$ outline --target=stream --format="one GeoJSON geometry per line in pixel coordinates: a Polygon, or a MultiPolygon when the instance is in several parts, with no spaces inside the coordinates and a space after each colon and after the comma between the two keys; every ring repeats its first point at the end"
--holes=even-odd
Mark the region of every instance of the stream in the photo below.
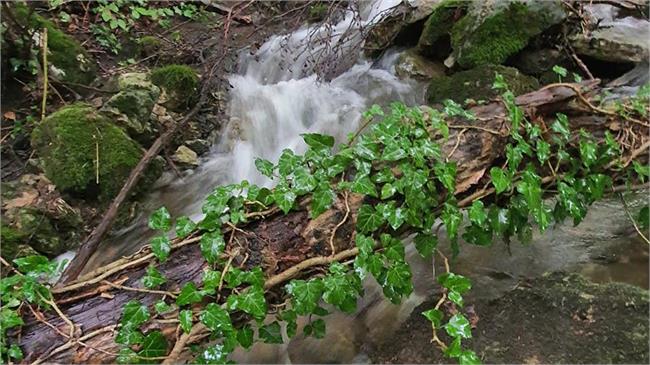
{"type": "MultiPolygon", "coordinates": [[[[397,78],[393,69],[400,50],[390,50],[375,62],[359,57],[354,65],[328,82],[320,81],[316,75],[305,71],[315,60],[329,57],[325,46],[306,49],[306,40],[324,30],[306,27],[290,35],[272,37],[253,56],[247,50],[241,54],[238,74],[230,76],[229,121],[223,129],[222,137],[202,159],[199,167],[179,178],[168,172],[158,183],[143,205],[141,214],[132,225],[117,232],[105,242],[86,267],[87,271],[134,252],[147,243],[155,233],[147,228],[147,218],[151,211],[165,205],[174,218],[185,214],[195,221],[202,219],[201,206],[204,198],[218,185],[246,180],[259,185],[272,186],[272,182],[257,172],[253,162],[257,156],[275,162],[286,147],[302,154],[307,148],[299,134],[314,132],[332,135],[342,143],[348,134],[357,130],[361,113],[373,104],[386,105],[395,99],[410,105],[423,104],[425,84],[397,78]]],[[[648,246],[636,237],[619,200],[613,199],[594,204],[584,222],[576,227],[569,223],[550,228],[527,244],[495,242],[491,248],[462,245],[460,258],[453,264],[455,271],[474,279],[473,297],[495,298],[513,288],[520,279],[538,276],[546,272],[560,270],[579,272],[596,282],[626,282],[648,289],[648,246]]],[[[278,363],[369,362],[368,351],[391,336],[409,316],[414,308],[436,292],[432,261],[421,259],[410,244],[406,249],[412,268],[415,292],[400,305],[393,305],[382,298],[381,290],[372,278],[364,280],[366,295],[360,300],[357,313],[350,316],[335,312],[327,318],[327,335],[322,341],[303,337],[299,323],[298,336],[282,345],[256,344],[250,352],[237,351],[232,357],[236,362],[278,363]]],[[[395,0],[361,2],[359,25],[350,13],[334,27],[334,33],[348,34],[348,42],[354,42],[354,27],[366,24],[383,11],[400,2],[395,0]]],[[[640,206],[645,198],[640,194],[629,205],[640,206]]],[[[442,239],[440,246],[449,246],[442,239]]]]}

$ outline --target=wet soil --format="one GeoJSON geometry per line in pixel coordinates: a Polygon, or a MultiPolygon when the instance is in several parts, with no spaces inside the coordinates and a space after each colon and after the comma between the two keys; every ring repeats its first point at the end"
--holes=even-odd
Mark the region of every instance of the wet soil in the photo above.
{"type": "MultiPolygon", "coordinates": [[[[465,310],[475,312],[478,320],[473,330],[474,338],[466,341],[463,345],[474,350],[484,363],[649,363],[648,338],[649,334],[648,315],[650,309],[648,291],[631,285],[622,283],[594,284],[577,275],[558,272],[537,279],[520,282],[516,288],[496,299],[483,299],[467,302],[465,310]]],[[[390,341],[369,352],[373,363],[450,363],[431,341],[431,326],[420,313],[435,306],[435,299],[431,299],[415,309],[408,320],[390,341]]],[[[439,335],[447,344],[449,340],[443,330],[438,330],[439,335]]]]}

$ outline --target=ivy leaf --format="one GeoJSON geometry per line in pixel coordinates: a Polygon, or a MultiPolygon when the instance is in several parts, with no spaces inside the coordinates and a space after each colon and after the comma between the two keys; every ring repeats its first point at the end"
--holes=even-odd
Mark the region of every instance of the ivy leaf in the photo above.
{"type": "Polygon", "coordinates": [[[389,208],[384,212],[387,212],[386,219],[390,225],[394,229],[392,230],[397,230],[404,222],[406,218],[405,211],[401,206],[396,208],[389,208]]]}
{"type": "Polygon", "coordinates": [[[116,359],[116,363],[121,364],[138,364],[141,360],[135,352],[131,348],[127,347],[122,347],[124,348],[121,348],[116,359]]]}
{"type": "Polygon", "coordinates": [[[353,181],[351,189],[353,192],[370,196],[377,197],[376,188],[374,184],[368,176],[362,176],[364,177],[357,178],[353,181]]]}
{"type": "Polygon", "coordinates": [[[431,234],[422,233],[418,233],[414,240],[416,248],[418,252],[422,257],[427,258],[431,257],[434,251],[437,246],[438,241],[436,236],[431,234]]]}
{"type": "Polygon", "coordinates": [[[552,130],[560,135],[560,142],[565,143],[571,138],[571,133],[569,127],[568,117],[564,114],[560,113],[556,113],[556,120],[552,123],[551,128],[552,130]]]}
{"type": "Polygon", "coordinates": [[[433,324],[434,327],[439,328],[442,322],[443,317],[443,313],[440,310],[436,309],[431,309],[421,313],[433,324]]]}
{"type": "Polygon", "coordinates": [[[333,147],[335,142],[334,137],[328,135],[324,135],[315,133],[308,133],[304,134],[301,134],[306,144],[311,147],[315,149],[328,149],[333,147]]]}
{"type": "Polygon", "coordinates": [[[450,162],[446,163],[437,163],[434,167],[434,172],[437,178],[450,193],[453,193],[455,190],[456,166],[455,162],[450,162]]]}
{"type": "Polygon", "coordinates": [[[166,236],[159,236],[152,239],[151,244],[152,252],[160,262],[164,262],[168,257],[171,250],[170,239],[166,236]]]}
{"type": "Polygon", "coordinates": [[[450,337],[458,337],[467,339],[471,337],[471,327],[469,321],[461,314],[455,314],[449,321],[445,326],[446,331],[450,337]]]}
{"type": "Polygon", "coordinates": [[[149,219],[148,224],[151,229],[165,231],[169,230],[171,226],[171,217],[169,212],[164,206],[153,212],[149,219]]]}
{"type": "Polygon", "coordinates": [[[357,218],[357,225],[356,225],[358,232],[362,233],[366,233],[373,232],[379,228],[385,221],[381,214],[378,213],[373,206],[367,204],[363,204],[359,210],[357,218]]]}
{"type": "Polygon", "coordinates": [[[263,175],[270,178],[273,178],[274,164],[269,161],[265,159],[260,158],[256,158],[255,161],[255,165],[258,171],[263,175]]]}
{"type": "Polygon", "coordinates": [[[594,164],[597,160],[597,147],[596,143],[584,140],[583,141],[582,137],[579,143],[579,147],[581,159],[584,165],[588,168],[594,164]]]}
{"type": "Polygon", "coordinates": [[[273,344],[282,344],[283,342],[280,325],[276,320],[272,323],[259,328],[259,336],[263,341],[264,343],[273,344]]]}
{"type": "Polygon", "coordinates": [[[537,141],[536,150],[536,152],[538,160],[541,164],[545,163],[549,158],[551,153],[550,144],[545,141],[541,139],[537,141]]]}
{"type": "Polygon", "coordinates": [[[233,329],[232,323],[229,315],[227,311],[221,308],[218,304],[214,303],[209,303],[201,313],[200,316],[200,321],[208,328],[215,333],[219,334],[232,331],[233,329]]]}
{"type": "MultiPolygon", "coordinates": [[[[203,290],[207,293],[215,293],[216,289],[218,288],[221,277],[221,272],[216,271],[208,269],[209,270],[204,271],[202,278],[202,284],[203,290]]],[[[228,274],[226,273],[226,279],[228,274]]],[[[236,286],[242,282],[239,282],[236,286]]]]}
{"type": "Polygon", "coordinates": [[[188,236],[191,232],[195,229],[196,225],[190,218],[185,216],[180,216],[176,221],[176,235],[181,238],[188,236]]]}
{"type": "Polygon", "coordinates": [[[166,340],[163,334],[159,331],[152,331],[146,335],[143,341],[142,348],[138,354],[140,357],[147,358],[153,358],[162,357],[167,354],[167,349],[168,345],[166,340]]]}
{"type": "Polygon", "coordinates": [[[295,155],[292,150],[288,149],[283,149],[282,153],[278,162],[278,169],[281,176],[285,177],[291,174],[301,163],[301,158],[295,155]]]}
{"type": "Polygon", "coordinates": [[[457,358],[462,354],[461,341],[461,337],[456,337],[450,344],[448,348],[444,352],[447,357],[453,358],[457,358]]]}
{"type": "Polygon", "coordinates": [[[254,333],[250,325],[245,325],[237,331],[237,340],[240,345],[247,350],[251,348],[253,344],[254,340],[254,333]]]}
{"type": "Polygon", "coordinates": [[[441,216],[442,221],[445,225],[447,232],[447,234],[451,240],[455,240],[457,236],[459,226],[462,220],[462,214],[456,206],[449,203],[445,203],[441,216]]]}
{"type": "Polygon", "coordinates": [[[192,282],[188,282],[182,287],[181,291],[176,299],[176,304],[179,306],[200,302],[203,298],[204,294],[202,292],[198,291],[196,285],[192,282]]]}
{"type": "Polygon", "coordinates": [[[381,199],[383,200],[387,199],[391,197],[395,194],[397,190],[392,184],[388,183],[382,187],[381,194],[381,199]]]}
{"type": "Polygon", "coordinates": [[[313,219],[317,217],[331,207],[334,201],[335,197],[334,193],[331,188],[329,182],[322,182],[316,188],[312,195],[311,207],[310,216],[313,219]]]}
{"type": "Polygon", "coordinates": [[[210,346],[206,349],[202,351],[196,359],[197,364],[224,364],[228,363],[227,357],[229,353],[226,349],[225,345],[221,344],[216,344],[210,346]]]}
{"type": "Polygon", "coordinates": [[[346,269],[340,263],[333,263],[330,267],[330,273],[323,278],[323,282],[325,290],[323,294],[324,301],[335,306],[344,312],[349,313],[353,313],[356,309],[356,299],[361,289],[359,279],[355,274],[348,275],[345,271],[346,269]]]}
{"type": "Polygon", "coordinates": [[[561,66],[557,65],[555,65],[554,67],[553,65],[552,71],[561,77],[566,77],[568,72],[567,69],[561,66]]]}
{"type": "Polygon", "coordinates": [[[227,300],[228,308],[231,310],[240,310],[251,315],[257,319],[263,319],[267,312],[267,306],[264,295],[264,290],[259,286],[254,286],[248,288],[244,293],[237,295],[230,295],[227,300]]]}
{"type": "Polygon", "coordinates": [[[459,294],[462,294],[470,290],[472,286],[470,280],[465,277],[464,276],[452,273],[445,273],[438,276],[437,281],[444,287],[451,291],[455,291],[459,294]]]}
{"type": "Polygon", "coordinates": [[[124,326],[131,326],[134,328],[146,322],[150,317],[150,315],[147,307],[136,300],[130,300],[124,307],[123,312],[122,319],[120,323],[124,326]]]}
{"type": "Polygon", "coordinates": [[[313,313],[318,306],[318,303],[324,290],[324,286],[322,281],[318,279],[313,279],[308,281],[300,280],[293,280],[285,286],[286,290],[292,297],[292,307],[298,315],[307,315],[313,313]]]}
{"type": "Polygon", "coordinates": [[[474,351],[468,350],[464,350],[460,355],[458,358],[460,364],[463,365],[480,365],[481,363],[480,359],[478,357],[474,351]]]}
{"type": "Polygon", "coordinates": [[[471,222],[479,226],[483,226],[483,225],[487,220],[488,216],[484,206],[483,201],[477,200],[472,203],[471,209],[470,207],[469,212],[469,218],[471,222]]]}
{"type": "Polygon", "coordinates": [[[201,238],[200,246],[201,250],[203,256],[209,264],[213,264],[218,261],[219,257],[224,250],[225,246],[225,242],[222,235],[220,231],[206,232],[201,238]]]}
{"type": "Polygon", "coordinates": [[[358,139],[358,142],[354,146],[354,151],[357,156],[361,158],[369,161],[373,161],[378,159],[379,155],[379,145],[366,136],[361,135],[358,139]]]}
{"type": "Polygon", "coordinates": [[[128,346],[140,344],[144,341],[144,336],[140,330],[131,325],[123,325],[118,332],[115,338],[115,342],[119,344],[127,345],[128,346]]]}
{"type": "Polygon", "coordinates": [[[321,339],[325,336],[326,332],[326,325],[324,319],[317,319],[306,325],[303,330],[306,336],[313,336],[314,338],[321,339]]]}
{"type": "Polygon", "coordinates": [[[154,307],[156,311],[156,313],[161,314],[167,313],[173,309],[173,307],[168,304],[163,300],[158,300],[154,305],[154,307]]]}
{"type": "Polygon", "coordinates": [[[382,160],[387,161],[397,161],[406,157],[407,157],[407,152],[396,143],[390,143],[384,147],[382,156],[382,160]]]}
{"type": "Polygon", "coordinates": [[[164,284],[166,281],[165,277],[153,266],[149,266],[146,271],[146,275],[143,278],[143,285],[149,289],[153,289],[159,286],[164,284]]]}
{"type": "Polygon", "coordinates": [[[460,307],[463,307],[464,305],[463,297],[457,292],[455,291],[449,291],[447,297],[448,295],[448,299],[460,307]]]}
{"type": "Polygon", "coordinates": [[[312,175],[307,168],[303,167],[298,167],[293,173],[292,188],[297,194],[302,195],[312,191],[316,186],[317,182],[316,178],[312,175]]]}
{"type": "Polygon", "coordinates": [[[190,310],[181,310],[179,313],[179,317],[180,325],[182,329],[185,333],[190,333],[191,330],[193,325],[192,318],[192,311],[190,310]]]}
{"type": "Polygon", "coordinates": [[[23,354],[21,349],[18,345],[14,344],[12,344],[9,348],[7,352],[8,356],[19,361],[23,359],[23,354]]]}
{"type": "Polygon", "coordinates": [[[288,188],[286,184],[281,183],[274,189],[273,196],[275,201],[278,206],[282,210],[284,214],[287,214],[291,209],[297,197],[296,193],[292,190],[288,188]]]}

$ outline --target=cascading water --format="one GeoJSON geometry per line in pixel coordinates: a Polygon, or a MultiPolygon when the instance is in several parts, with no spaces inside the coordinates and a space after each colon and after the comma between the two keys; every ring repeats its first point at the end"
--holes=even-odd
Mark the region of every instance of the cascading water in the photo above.
{"type": "Polygon", "coordinates": [[[173,216],[186,215],[196,221],[201,220],[201,205],[204,199],[216,186],[245,180],[260,185],[271,186],[272,182],[257,172],[253,162],[257,156],[276,162],[283,149],[288,148],[301,154],[307,148],[299,134],[314,132],[333,135],[339,143],[345,141],[347,134],[356,130],[361,113],[373,103],[384,104],[398,100],[410,105],[416,105],[423,100],[424,88],[422,84],[398,79],[392,70],[398,54],[390,51],[376,63],[362,59],[329,82],[321,82],[309,66],[335,56],[324,43],[309,41],[321,37],[330,37],[330,45],[340,41],[356,46],[357,51],[353,59],[359,59],[359,29],[401,1],[397,0],[380,0],[373,2],[362,2],[358,13],[349,12],[333,29],[306,27],[288,35],[271,37],[254,55],[243,51],[238,65],[243,72],[228,78],[231,85],[229,113],[230,119],[222,134],[209,155],[202,160],[199,168],[180,179],[168,174],[150,195],[141,210],[140,218],[129,227],[122,230],[105,242],[88,264],[86,271],[119,257],[132,253],[148,242],[153,234],[146,226],[147,216],[161,205],[167,207],[173,216]]]}

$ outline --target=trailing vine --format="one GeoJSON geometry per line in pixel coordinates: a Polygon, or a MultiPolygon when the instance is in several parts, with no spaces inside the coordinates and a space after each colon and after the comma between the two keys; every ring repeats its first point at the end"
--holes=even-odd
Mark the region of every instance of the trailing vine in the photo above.
{"type": "MultiPolygon", "coordinates": [[[[163,206],[149,218],[149,227],[161,233],[151,241],[151,251],[158,263],[151,261],[142,280],[143,289],[129,288],[162,296],[152,309],[136,300],[125,304],[114,341],[122,345],[116,361],[122,363],[174,362],[197,334],[207,332],[210,339],[205,347],[191,346],[195,363],[224,363],[237,346],[249,349],[255,342],[279,343],[298,334],[298,316],[306,316],[309,322],[303,328],[304,335],[322,338],[327,328],[323,318],[334,309],[353,314],[363,290],[362,281],[371,276],[380,285],[386,298],[396,304],[413,292],[412,274],[405,256],[405,246],[412,241],[421,257],[440,256],[446,270],[435,278],[443,291],[437,305],[422,313],[432,324],[432,341],[448,357],[464,364],[481,363],[475,352],[463,346],[463,341],[472,337],[471,324],[463,313],[464,297],[472,285],[469,279],[452,271],[448,258],[439,249],[437,222],[442,222],[454,257],[460,253],[459,237],[471,245],[490,246],[496,237],[507,242],[514,238],[523,243],[531,240],[534,226],[540,231],[569,218],[577,225],[585,217],[588,207],[612,189],[611,169],[627,175],[627,181],[646,180],[650,169],[624,157],[622,147],[608,131],[600,141],[584,130],[571,134],[568,116],[559,113],[550,125],[528,119],[501,76],[497,75],[493,88],[501,90],[508,121],[509,140],[502,163],[485,174],[488,182],[479,195],[458,199],[456,163],[451,158],[461,141],[458,133],[452,151],[442,151],[452,128],[481,129],[476,116],[453,101],[446,101],[441,110],[413,108],[394,102],[387,111],[376,105],[363,114],[365,132],[350,135],[348,143],[336,146],[332,136],[311,133],[302,135],[308,149],[301,156],[286,148],[276,163],[256,158],[256,169],[276,183],[272,190],[245,181],[218,187],[206,199],[202,208],[205,217],[197,223],[186,217],[173,218],[163,206]],[[279,209],[285,214],[308,201],[310,218],[315,219],[341,199],[348,209],[332,234],[349,218],[348,198],[363,195],[363,201],[356,212],[355,248],[338,253],[330,238],[327,272],[308,279],[291,279],[284,287],[286,303],[268,303],[264,293],[272,284],[259,266],[247,271],[231,263],[237,249],[231,238],[241,225],[279,209]],[[164,291],[166,279],[157,266],[167,260],[173,248],[171,236],[182,238],[195,237],[208,267],[199,283],[187,282],[176,292],[164,291]],[[172,347],[160,330],[146,325],[154,318],[174,312],[181,335],[172,347]],[[551,188],[557,191],[554,203],[543,199],[551,188]],[[451,341],[444,342],[437,334],[443,329],[451,341]],[[461,119],[463,125],[449,123],[461,119]]],[[[19,274],[2,279],[3,303],[11,302],[2,316],[2,357],[21,359],[20,349],[7,343],[6,330],[23,324],[19,314],[23,303],[47,307],[52,297],[46,287],[36,281],[36,274],[19,274]]],[[[647,87],[619,108],[626,118],[647,117],[647,87]]],[[[33,257],[14,261],[22,272],[53,272],[45,261],[35,271],[25,266],[33,257]]]]}

